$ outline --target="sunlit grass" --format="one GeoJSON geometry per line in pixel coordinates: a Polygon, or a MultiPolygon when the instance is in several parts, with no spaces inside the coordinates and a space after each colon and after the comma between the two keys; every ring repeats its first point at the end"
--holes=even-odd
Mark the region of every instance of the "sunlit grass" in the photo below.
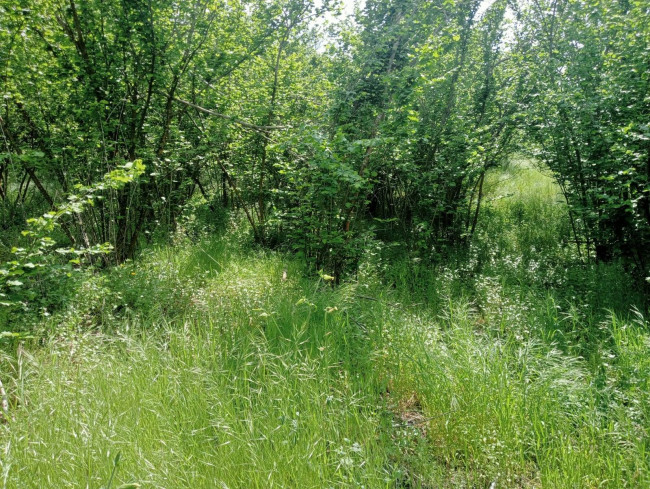
{"type": "Polygon", "coordinates": [[[5,487],[99,487],[108,481],[115,455],[122,453],[115,480],[140,483],[145,487],[300,487],[359,486],[388,487],[392,476],[386,454],[378,448],[379,422],[374,379],[362,374],[366,382],[358,382],[364,346],[354,340],[347,314],[332,307],[341,306],[342,292],[335,292],[290,273],[288,281],[282,281],[283,262],[276,256],[231,257],[220,271],[204,277],[201,288],[175,290],[189,285],[182,278],[195,259],[194,248],[183,253],[154,252],[148,262],[116,272],[116,284],[132,276],[134,289],[111,296],[114,301],[138,300],[138,307],[157,307],[156,322],[140,322],[132,303],[125,319],[104,326],[108,331],[83,332],[75,327],[51,336],[46,347],[4,362],[12,368],[15,421],[1,428],[5,442],[2,463],[5,487]],[[309,285],[307,291],[296,284],[309,285]]]}
{"type": "Polygon", "coordinates": [[[113,489],[131,482],[154,488],[304,488],[352,487],[381,488],[481,487],[645,487],[650,485],[650,335],[643,314],[630,310],[636,296],[620,286],[626,275],[616,264],[595,266],[581,263],[569,239],[552,241],[551,233],[568,236],[566,213],[552,180],[525,164],[489,176],[484,217],[467,264],[433,268],[405,259],[386,262],[370,248],[356,280],[334,288],[324,279],[305,275],[301,264],[287,256],[249,247],[238,228],[221,237],[177,238],[174,245],[151,248],[137,261],[85,279],[68,307],[33,328],[43,340],[20,344],[4,340],[0,376],[8,392],[11,419],[0,426],[0,488],[106,487],[114,469],[113,489]]]}

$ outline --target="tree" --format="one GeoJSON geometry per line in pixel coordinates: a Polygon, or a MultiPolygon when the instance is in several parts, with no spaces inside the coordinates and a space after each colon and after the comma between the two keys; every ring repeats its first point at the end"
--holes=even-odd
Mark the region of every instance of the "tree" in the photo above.
{"type": "Polygon", "coordinates": [[[526,69],[535,74],[530,79],[532,93],[525,106],[530,122],[527,133],[536,145],[536,153],[554,172],[570,207],[576,236],[589,256],[605,262],[618,256],[647,274],[650,243],[650,224],[648,206],[650,175],[647,119],[650,108],[649,100],[648,51],[650,32],[647,23],[647,5],[643,2],[588,2],[561,0],[544,1],[539,0],[522,10],[521,28],[518,32],[518,49],[526,63],[526,69]]]}

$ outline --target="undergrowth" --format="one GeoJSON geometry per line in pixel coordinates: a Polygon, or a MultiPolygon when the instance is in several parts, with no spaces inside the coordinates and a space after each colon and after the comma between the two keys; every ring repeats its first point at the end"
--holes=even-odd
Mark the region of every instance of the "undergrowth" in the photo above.
{"type": "Polygon", "coordinates": [[[288,256],[248,246],[244,229],[232,223],[225,235],[181,230],[174,244],[150,248],[135,262],[83,277],[70,304],[32,327],[34,339],[3,339],[0,376],[8,392],[9,420],[0,426],[0,486],[10,488],[107,487],[113,471],[112,487],[134,482],[151,488],[353,487],[384,488],[491,487],[645,487],[649,485],[650,337],[641,299],[618,264],[595,265],[582,260],[571,242],[566,210],[551,178],[522,162],[487,176],[484,217],[469,256],[432,268],[408,257],[390,258],[382,242],[369,247],[357,277],[335,288],[325,273],[316,278],[306,275],[300,262],[288,256]]]}

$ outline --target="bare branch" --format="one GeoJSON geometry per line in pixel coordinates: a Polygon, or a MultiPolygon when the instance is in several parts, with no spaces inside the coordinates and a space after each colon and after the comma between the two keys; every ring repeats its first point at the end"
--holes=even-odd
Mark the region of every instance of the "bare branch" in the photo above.
{"type": "Polygon", "coordinates": [[[266,132],[274,130],[280,130],[288,128],[288,126],[268,125],[258,125],[243,121],[234,117],[211,110],[197,105],[185,100],[173,96],[173,100],[184,105],[191,107],[203,113],[228,120],[233,123],[249,129],[262,132],[266,132]]]}

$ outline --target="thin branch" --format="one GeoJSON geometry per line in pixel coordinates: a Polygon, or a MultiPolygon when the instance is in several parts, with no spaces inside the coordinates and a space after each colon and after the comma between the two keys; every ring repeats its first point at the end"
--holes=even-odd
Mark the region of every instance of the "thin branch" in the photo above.
{"type": "MultiPolygon", "coordinates": [[[[231,116],[213,111],[176,97],[173,97],[173,100],[186,106],[191,107],[203,113],[228,120],[236,124],[249,129],[262,132],[266,132],[274,130],[280,130],[288,128],[288,126],[268,125],[258,125],[246,122],[231,116]]],[[[158,91],[162,96],[164,94],[158,91]]]]}

